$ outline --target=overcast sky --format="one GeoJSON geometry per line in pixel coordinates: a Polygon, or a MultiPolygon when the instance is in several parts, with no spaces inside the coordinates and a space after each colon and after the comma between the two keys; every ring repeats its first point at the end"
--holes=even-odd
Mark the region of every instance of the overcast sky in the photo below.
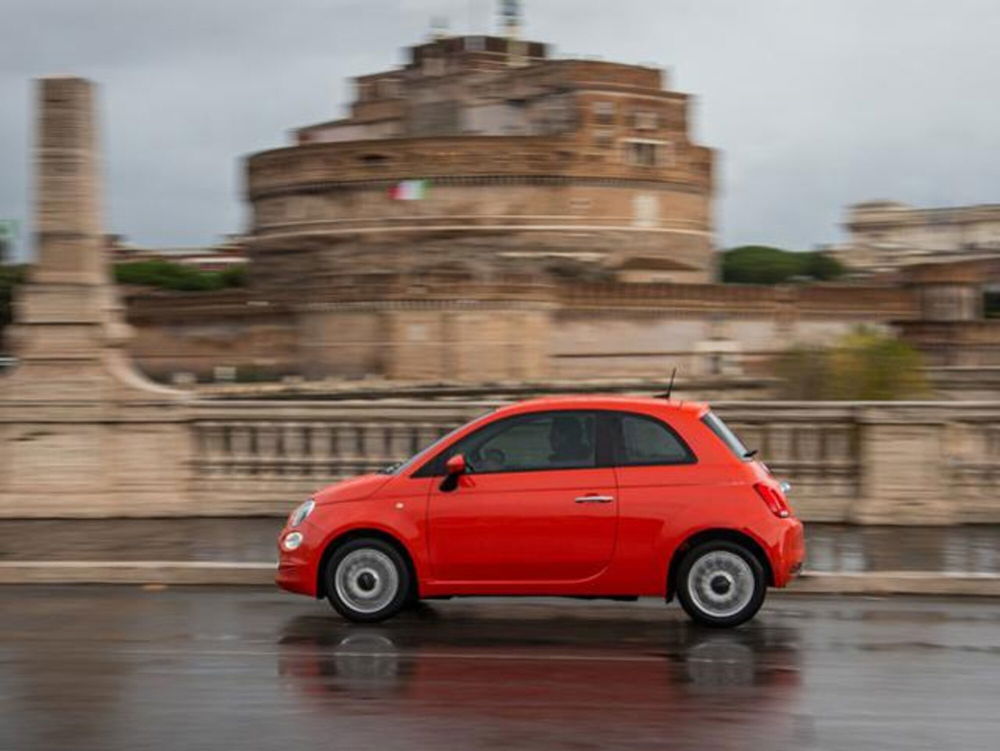
{"type": "MultiPolygon", "coordinates": [[[[719,199],[717,207],[720,246],[760,242],[801,249],[837,240],[845,204],[886,197],[925,206],[1000,202],[1000,0],[526,0],[526,37],[555,44],[557,54],[599,55],[613,61],[657,64],[669,69],[674,88],[696,95],[693,137],[719,151],[719,199]]],[[[492,0],[3,0],[0,56],[0,218],[27,218],[32,77],[69,72],[100,81],[108,187],[108,229],[149,245],[199,245],[243,228],[242,156],[286,143],[288,128],[340,115],[348,95],[345,78],[391,67],[402,60],[401,48],[424,39],[433,15],[449,16],[453,33],[491,31],[496,23],[492,0]]]]}

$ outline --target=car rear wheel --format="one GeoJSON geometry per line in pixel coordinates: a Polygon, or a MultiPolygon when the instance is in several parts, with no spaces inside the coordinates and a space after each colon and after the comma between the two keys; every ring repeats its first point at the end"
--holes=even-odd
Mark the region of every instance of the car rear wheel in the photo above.
{"type": "Polygon", "coordinates": [[[738,543],[720,540],[706,542],[690,550],[684,558],[678,572],[677,593],[682,607],[695,622],[712,627],[734,627],[751,619],[762,605],[766,594],[766,579],[762,565],[755,555],[738,543]]]}
{"type": "Polygon", "coordinates": [[[410,599],[411,581],[409,570],[402,556],[394,546],[376,538],[362,538],[346,542],[338,548],[328,561],[325,572],[325,579],[327,598],[334,609],[347,619],[357,622],[377,622],[391,617],[400,611],[410,599]]]}

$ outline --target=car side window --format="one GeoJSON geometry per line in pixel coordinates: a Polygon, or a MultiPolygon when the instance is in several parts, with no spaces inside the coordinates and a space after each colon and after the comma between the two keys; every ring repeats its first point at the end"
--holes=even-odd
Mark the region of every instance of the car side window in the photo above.
{"type": "Polygon", "coordinates": [[[661,465],[694,463],[696,459],[692,451],[682,439],[667,425],[651,417],[622,413],[618,420],[616,464],[622,466],[661,465]]]}
{"type": "Polygon", "coordinates": [[[444,463],[451,455],[464,454],[470,473],[479,474],[585,468],[596,467],[597,422],[595,413],[583,411],[555,411],[516,416],[487,426],[458,442],[433,461],[429,474],[441,474],[444,463]]]}

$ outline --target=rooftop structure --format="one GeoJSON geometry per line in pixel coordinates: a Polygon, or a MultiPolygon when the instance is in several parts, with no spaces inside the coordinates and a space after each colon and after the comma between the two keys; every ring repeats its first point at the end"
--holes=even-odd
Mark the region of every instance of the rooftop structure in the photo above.
{"type": "Polygon", "coordinates": [[[846,265],[861,272],[874,273],[891,271],[908,265],[938,261],[953,261],[985,257],[1000,258],[1000,204],[936,208],[918,208],[894,201],[872,201],[853,205],[849,209],[845,227],[851,236],[847,245],[837,250],[837,255],[846,265]]]}

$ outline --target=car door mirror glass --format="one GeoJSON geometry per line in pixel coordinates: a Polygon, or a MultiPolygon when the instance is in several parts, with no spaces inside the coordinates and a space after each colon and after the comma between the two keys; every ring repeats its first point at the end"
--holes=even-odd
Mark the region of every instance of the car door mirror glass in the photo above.
{"type": "Polygon", "coordinates": [[[457,454],[447,459],[445,466],[446,475],[450,476],[455,475],[461,475],[467,471],[467,464],[463,454],[457,454]]]}

